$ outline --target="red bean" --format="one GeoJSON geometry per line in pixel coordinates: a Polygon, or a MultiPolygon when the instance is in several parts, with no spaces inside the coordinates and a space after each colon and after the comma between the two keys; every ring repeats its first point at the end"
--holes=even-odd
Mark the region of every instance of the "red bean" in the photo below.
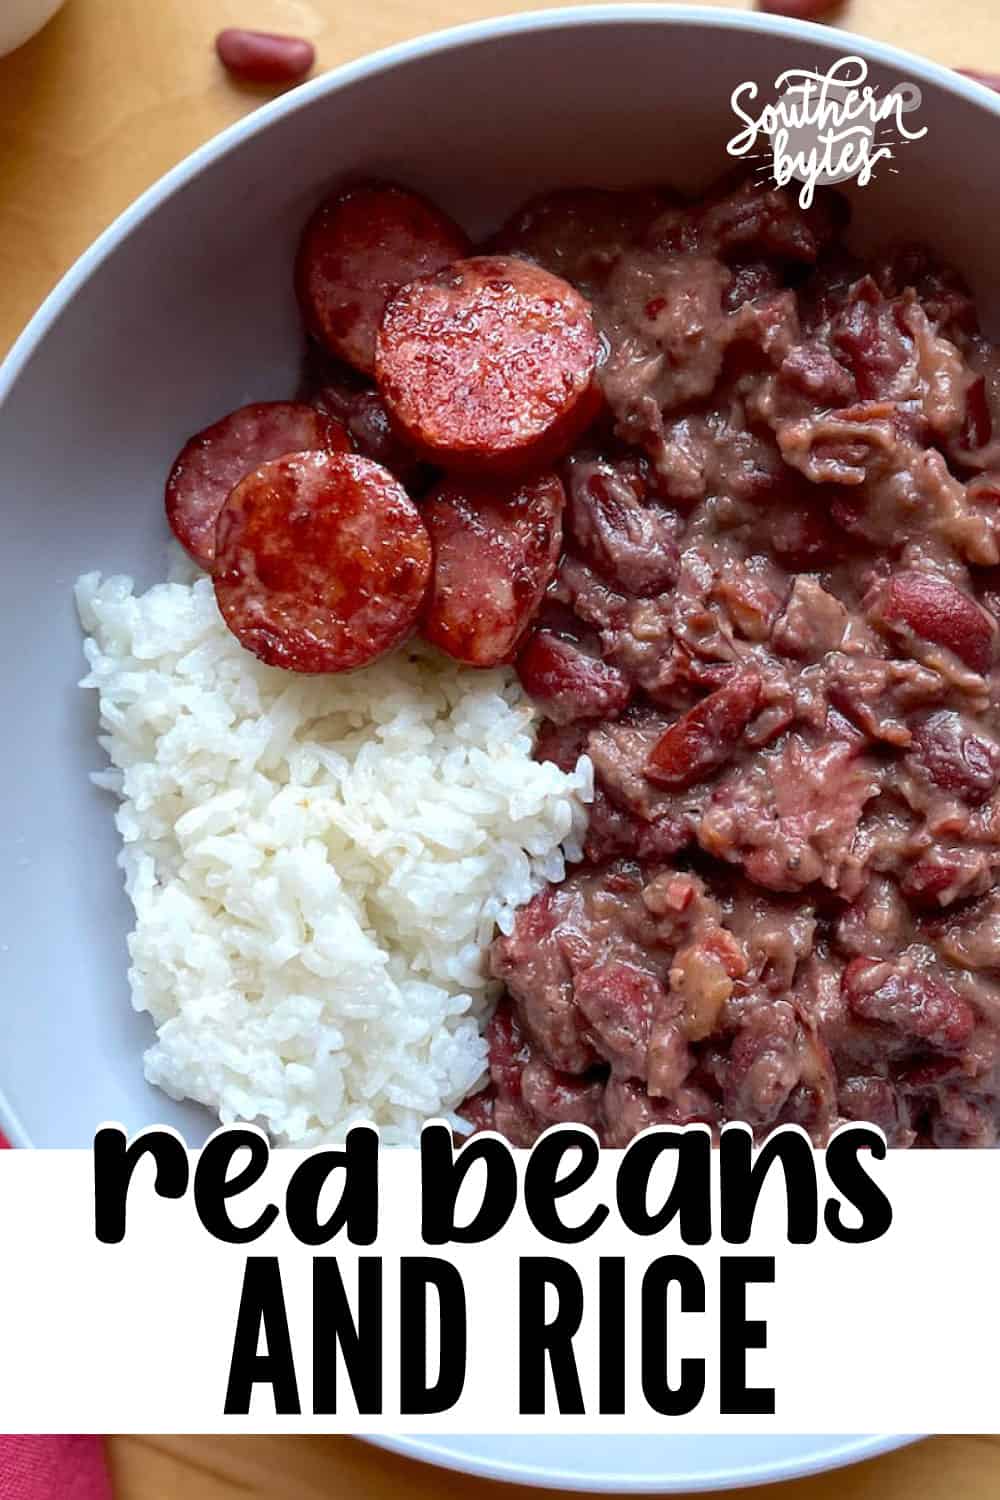
{"type": "Polygon", "coordinates": [[[975,1024],[975,1015],[967,1001],[945,983],[905,962],[890,964],[859,957],[847,965],[842,978],[843,992],[852,1014],[862,1020],[888,1026],[902,1035],[941,1050],[961,1049],[968,1041],[975,1024]]]}
{"type": "Polygon", "coordinates": [[[572,642],[543,630],[536,632],[518,659],[517,670],[524,689],[558,725],[581,719],[617,717],[627,704],[631,691],[627,678],[617,667],[587,654],[572,642]]]}
{"type": "Polygon", "coordinates": [[[801,20],[820,20],[839,8],[843,0],[757,0],[757,8],[763,12],[801,20]]]}
{"type": "Polygon", "coordinates": [[[757,672],[745,671],[704,699],[671,725],[653,747],[644,769],[645,776],[656,784],[683,790],[704,780],[729,759],[758,705],[761,685],[757,672]]]}
{"type": "Polygon", "coordinates": [[[922,771],[937,786],[960,797],[971,806],[979,806],[992,795],[1000,779],[1000,749],[995,742],[971,731],[959,713],[951,710],[939,710],[923,717],[912,725],[913,747],[906,760],[922,771]]]}
{"type": "Polygon", "coordinates": [[[945,578],[929,573],[907,571],[894,576],[886,586],[877,589],[868,601],[869,611],[876,623],[898,635],[908,630],[924,640],[951,650],[972,671],[983,673],[988,670],[993,653],[996,626],[990,616],[969,596],[945,578]]]}
{"type": "Polygon", "coordinates": [[[217,35],[215,45],[219,60],[233,78],[241,82],[278,85],[292,83],[305,77],[315,64],[315,47],[305,39],[238,28],[226,28],[217,35]]]}

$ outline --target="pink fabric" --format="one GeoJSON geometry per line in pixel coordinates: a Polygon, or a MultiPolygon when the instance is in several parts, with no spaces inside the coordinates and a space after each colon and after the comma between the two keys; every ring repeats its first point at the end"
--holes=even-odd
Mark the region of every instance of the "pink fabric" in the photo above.
{"type": "Polygon", "coordinates": [[[88,1436],[44,1436],[17,1435],[0,1437],[0,1500],[111,1500],[111,1492],[104,1455],[102,1439],[88,1436]]]}
{"type": "MultiPolygon", "coordinates": [[[[66,1435],[60,1436],[0,1435],[0,1500],[112,1500],[101,1437],[66,1435]]],[[[10,1147],[7,1141],[0,1133],[0,1148],[10,1147]]]]}

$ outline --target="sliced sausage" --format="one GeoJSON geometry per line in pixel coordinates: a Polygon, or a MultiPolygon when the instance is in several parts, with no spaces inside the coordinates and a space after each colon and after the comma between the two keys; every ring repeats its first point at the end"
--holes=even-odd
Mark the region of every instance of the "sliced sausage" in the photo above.
{"type": "Polygon", "coordinates": [[[216,521],[226,497],[241,478],[264,463],[292,452],[316,449],[348,452],[353,445],[343,425],[309,405],[290,402],[269,402],[245,405],[189,439],[175,461],[167,480],[165,498],[167,517],[175,536],[198,563],[210,570],[214,561],[216,521]]]}
{"type": "Polygon", "coordinates": [[[252,471],[231,492],[219,516],[214,586],[223,619],[244,646],[268,664],[304,673],[341,672],[365,665],[395,647],[412,631],[419,614],[432,568],[430,538],[414,504],[391,474],[370,460],[354,454],[319,452],[287,455],[252,471]]]}
{"type": "Polygon", "coordinates": [[[468,254],[468,238],[447,216],[418,194],[390,184],[368,183],[341,188],[321,203],[307,223],[300,245],[296,268],[296,288],[307,330],[332,352],[367,374],[374,369],[375,337],[388,299],[400,286],[468,254]]]}
{"type": "Polygon", "coordinates": [[[588,303],[568,283],[526,260],[500,257],[474,257],[403,286],[389,302],[376,343],[376,379],[392,416],[417,450],[434,463],[471,472],[512,472],[547,463],[561,456],[593,419],[601,405],[595,378],[599,346],[588,303]]]}
{"type": "Polygon", "coordinates": [[[433,542],[434,575],[422,632],[428,640],[455,659],[481,668],[510,660],[517,643],[536,612],[557,567],[562,537],[561,517],[565,499],[562,484],[556,475],[547,473],[517,486],[493,486],[448,480],[435,489],[421,510],[433,542]]]}
{"type": "Polygon", "coordinates": [[[288,84],[305,77],[314,65],[316,56],[313,44],[306,39],[239,28],[226,28],[217,35],[215,45],[219,60],[231,75],[240,82],[274,85],[288,84]]]}

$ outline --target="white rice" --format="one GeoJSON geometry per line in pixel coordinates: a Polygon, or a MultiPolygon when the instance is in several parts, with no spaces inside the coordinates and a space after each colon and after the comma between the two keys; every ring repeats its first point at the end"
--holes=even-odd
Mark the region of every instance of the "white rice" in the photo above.
{"type": "Polygon", "coordinates": [[[153,1017],[157,1038],[144,1057],[146,1076],[173,1097],[198,1100],[229,1120],[258,1120],[279,1142],[306,1145],[340,1138],[353,1121],[373,1120],[387,1143],[411,1143],[426,1117],[449,1114],[482,1076],[486,1048],[480,1033],[493,996],[482,959],[494,929],[510,930],[514,910],[564,869],[564,853],[577,856],[592,779],[585,757],[572,775],[531,760],[533,717],[511,672],[462,669],[424,646],[409,647],[363,671],[343,677],[301,677],[266,667],[242,649],[220,619],[209,579],[160,584],[137,596],[129,577],[82,576],[76,590],[90,671],[81,685],[98,691],[103,745],[115,769],[94,774],[94,782],[117,793],[125,884],[137,917],[129,942],[132,1004],[153,1017]]]}

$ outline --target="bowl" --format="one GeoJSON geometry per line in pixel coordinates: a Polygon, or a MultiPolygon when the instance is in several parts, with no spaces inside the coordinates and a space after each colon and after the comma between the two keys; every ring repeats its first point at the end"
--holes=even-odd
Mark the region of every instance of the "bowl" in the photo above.
{"type": "MultiPolygon", "coordinates": [[[[131,916],[115,861],[117,841],[109,798],[89,785],[87,773],[100,765],[93,698],[76,689],[84,665],[71,585],[86,570],[134,573],[144,586],[163,576],[167,538],[162,512],[162,478],[180,443],[192,431],[243,401],[285,396],[296,384],[302,343],[290,272],[299,228],[328,181],[346,170],[396,177],[430,194],[474,232],[489,230],[517,202],[544,186],[665,180],[696,188],[729,165],[724,146],[735,130],[729,96],[746,79],[766,83],[787,67],[826,65],[847,54],[862,55],[882,89],[910,79],[922,89],[925,136],[900,151],[899,170],[853,192],[860,245],[908,232],[928,240],[967,271],[988,321],[996,321],[1000,230],[986,186],[990,164],[1000,153],[1000,100],[942,68],[835,30],[717,9],[616,5],[506,17],[423,38],[345,66],[254,112],[188,158],[127,210],[67,274],[17,342],[0,371],[0,487],[5,505],[2,678],[9,707],[2,748],[10,779],[0,879],[0,1124],[19,1145],[85,1148],[102,1120],[175,1125],[197,1146],[212,1127],[206,1112],[171,1102],[143,1081],[141,1058],[151,1025],[129,1007],[125,939],[131,916]]],[[[884,1450],[903,1438],[587,1440],[560,1447],[558,1439],[394,1439],[412,1452],[482,1474],[591,1488],[691,1489],[785,1477],[884,1450]]]]}
{"type": "Polygon", "coordinates": [[[86,779],[103,759],[95,740],[95,697],[75,688],[84,666],[71,585],[84,570],[133,573],[145,586],[163,576],[167,533],[162,511],[163,476],[184,437],[245,400],[286,396],[296,385],[302,342],[290,271],[300,227],[328,181],[347,169],[394,177],[427,191],[475,232],[489,230],[510,207],[541,186],[669,180],[694,188],[732,163],[724,149],[737,124],[729,96],[746,79],[766,83],[785,68],[862,53],[882,87],[917,80],[927,135],[900,150],[899,169],[854,192],[856,234],[868,242],[907,231],[929,239],[968,272],[988,317],[997,310],[1000,228],[985,186],[989,163],[1000,151],[1000,99],[949,71],[834,30],[716,9],[616,5],[507,17],[417,40],[346,66],[259,109],[193,154],[126,211],[68,273],[23,333],[0,370],[0,486],[6,509],[0,674],[9,706],[2,750],[14,792],[5,816],[0,921],[0,1120],[16,1142],[52,1147],[86,1146],[100,1120],[173,1123],[196,1145],[212,1124],[201,1109],[176,1105],[144,1083],[140,1059],[151,1025],[129,1007],[125,942],[131,912],[121,887],[110,799],[86,779]]]}
{"type": "Polygon", "coordinates": [[[40,31],[63,5],[66,0],[6,0],[0,15],[0,57],[4,56],[21,46],[40,31]]]}

